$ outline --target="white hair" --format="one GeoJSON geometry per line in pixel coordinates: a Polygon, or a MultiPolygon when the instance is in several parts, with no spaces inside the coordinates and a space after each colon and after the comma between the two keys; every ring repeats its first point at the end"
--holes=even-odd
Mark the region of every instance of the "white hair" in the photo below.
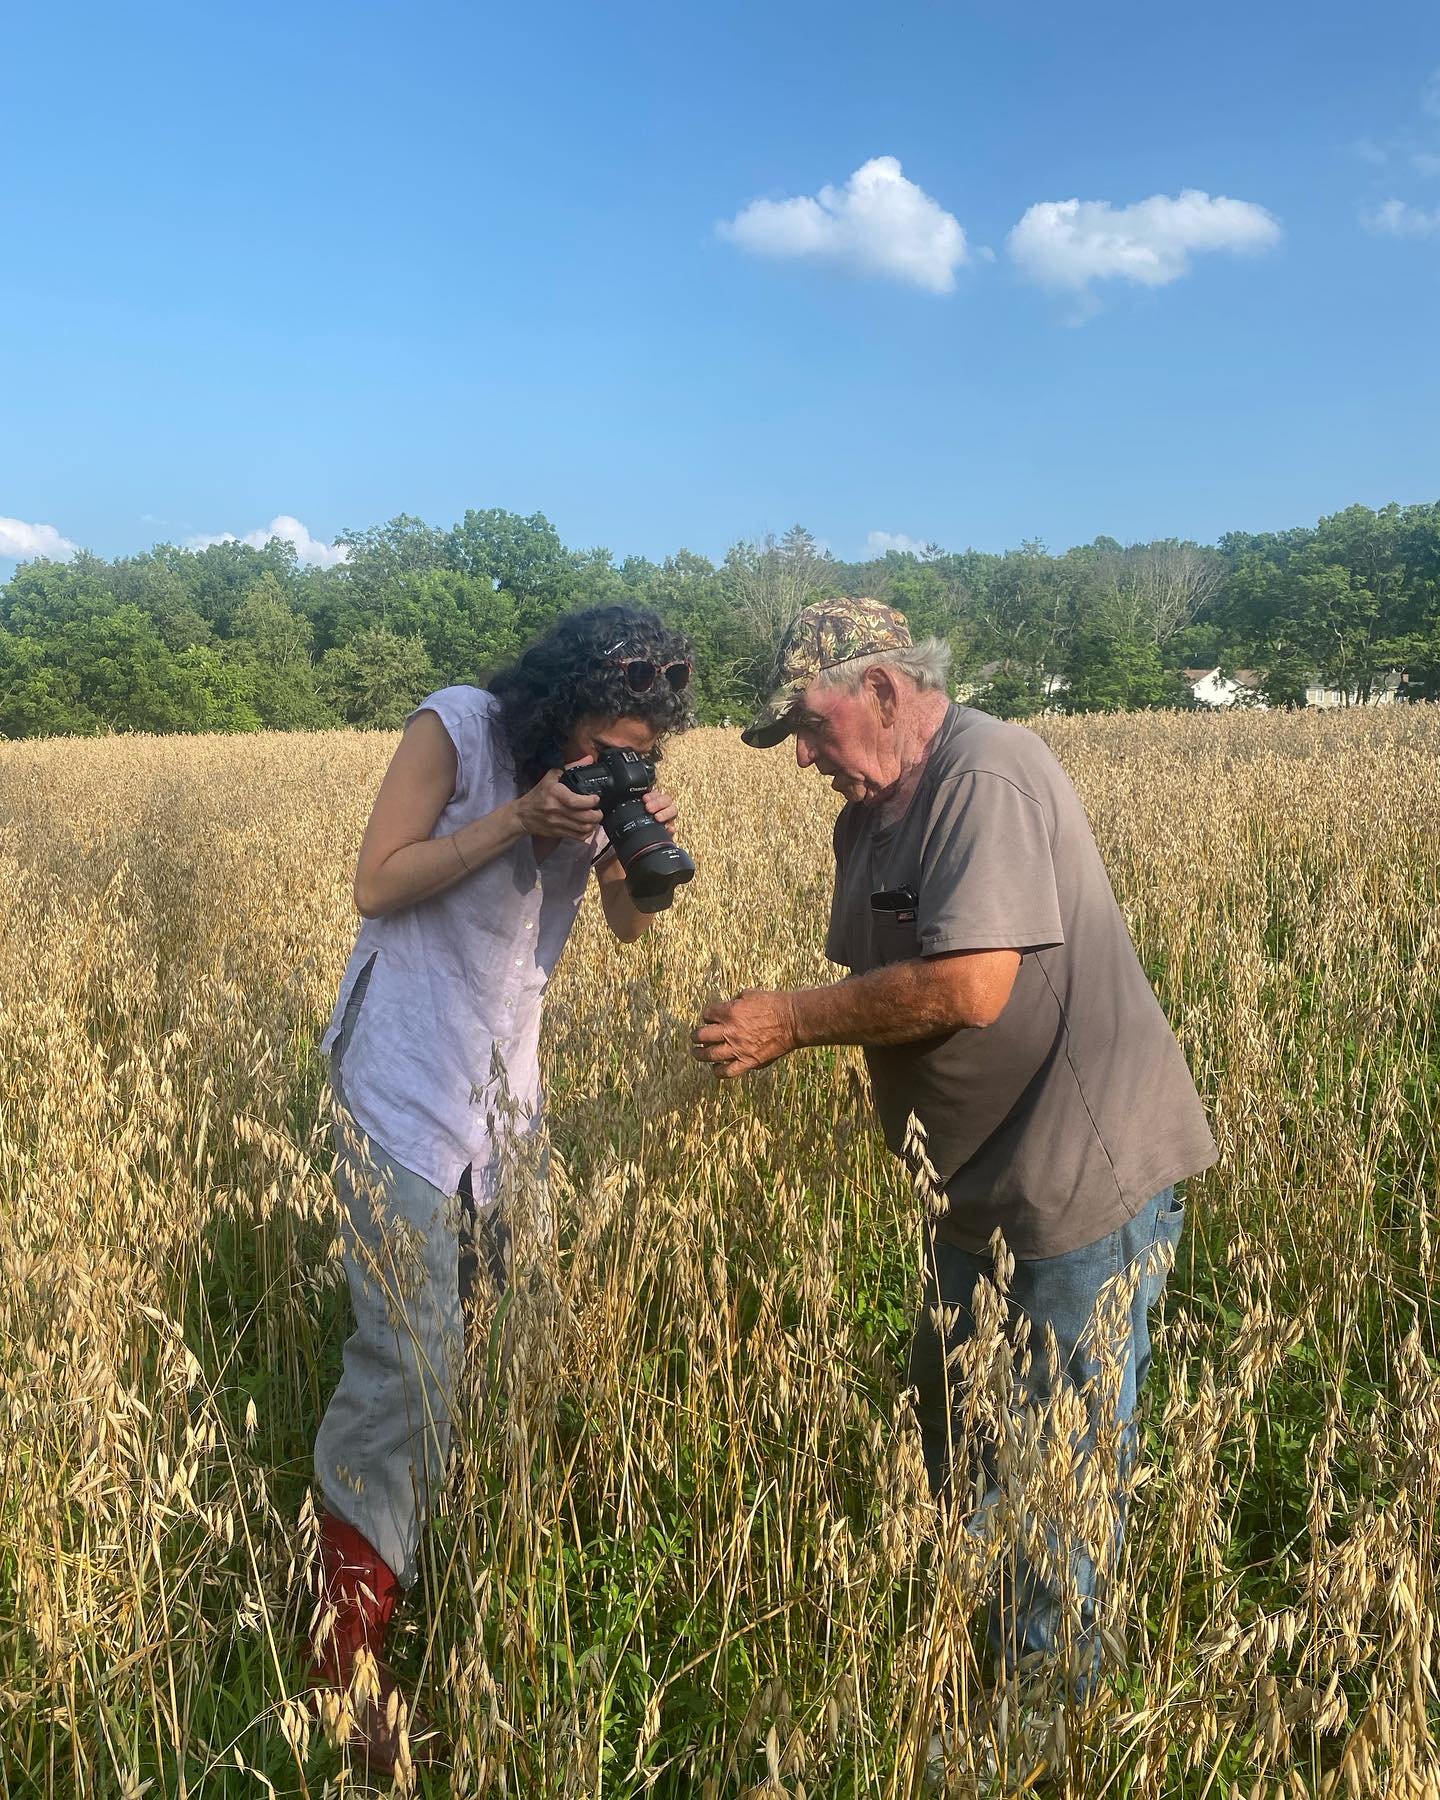
{"type": "Polygon", "coordinates": [[[891,650],[851,659],[821,671],[816,684],[822,687],[837,687],[851,694],[859,693],[866,673],[872,667],[882,667],[909,678],[920,691],[947,691],[952,648],[942,639],[932,636],[909,648],[891,650]]]}

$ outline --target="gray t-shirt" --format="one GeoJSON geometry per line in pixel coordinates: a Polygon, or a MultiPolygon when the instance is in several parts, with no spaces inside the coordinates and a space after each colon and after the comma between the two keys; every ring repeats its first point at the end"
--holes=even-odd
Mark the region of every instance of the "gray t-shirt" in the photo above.
{"type": "Polygon", "coordinates": [[[1012,995],[995,1024],[900,1046],[866,1047],[873,1092],[889,1146],[901,1155],[912,1110],[926,1130],[929,1155],[950,1200],[939,1232],[972,1251],[982,1249],[998,1225],[1015,1255],[1038,1259],[1086,1246],[1116,1230],[1160,1190],[1211,1165],[1218,1153],[1182,1053],[1138,959],[1079,799],[1048,747],[1028,730],[952,704],[931,748],[917,791],[903,817],[882,829],[875,809],[848,803],[835,826],[836,882],[825,954],[858,974],[902,960],[954,951],[1009,948],[1023,952],[1012,995]]]}

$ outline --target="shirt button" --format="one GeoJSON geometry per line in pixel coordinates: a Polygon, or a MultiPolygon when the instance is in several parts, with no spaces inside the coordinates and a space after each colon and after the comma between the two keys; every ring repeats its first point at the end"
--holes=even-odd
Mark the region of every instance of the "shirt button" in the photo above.
{"type": "Polygon", "coordinates": [[[526,931],[530,931],[534,929],[534,921],[527,919],[524,923],[524,928],[526,931]]]}
{"type": "Polygon", "coordinates": [[[517,968],[523,966],[523,958],[519,957],[515,957],[515,965],[517,968]]]}

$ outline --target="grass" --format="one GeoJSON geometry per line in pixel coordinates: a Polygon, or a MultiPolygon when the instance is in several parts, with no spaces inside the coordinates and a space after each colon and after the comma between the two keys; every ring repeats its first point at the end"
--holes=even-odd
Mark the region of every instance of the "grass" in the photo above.
{"type": "MultiPolygon", "coordinates": [[[[877,1140],[852,1052],[806,1053],[738,1089],[714,1089],[684,1054],[690,1025],[708,994],[822,979],[831,801],[787,764],[710,730],[681,741],[665,763],[701,873],[645,944],[621,950],[588,903],[546,1008],[560,1243],[528,1243],[529,1282],[476,1320],[477,1385],[459,1423],[453,1475],[405,1615],[399,1662],[457,1746],[450,1771],[415,1777],[429,1794],[909,1796],[941,1694],[965,1717],[953,1791],[1149,1797],[1440,1795],[1434,1676],[1440,1403],[1435,1310],[1440,1117],[1440,715],[1420,707],[1336,716],[1058,720],[1043,728],[1083,794],[1130,926],[1214,1116],[1223,1162],[1190,1190],[1190,1224],[1168,1292],[1146,1406],[1146,1454],[1109,1624],[1126,1651],[1093,1707],[1056,1709],[1000,1687],[979,1654],[985,1611],[1033,1493],[1073,1532],[1100,1529],[1097,1494],[1032,1453],[987,1539],[935,1526],[901,1379],[918,1289],[923,1205],[877,1140]]],[[[0,1795],[327,1795],[362,1786],[303,1693],[310,1449],[348,1327],[316,1041],[354,932],[348,880],[388,737],[344,734],[0,745],[0,1408],[0,1795]]],[[[982,1383],[976,1430],[1014,1429],[982,1383]]]]}

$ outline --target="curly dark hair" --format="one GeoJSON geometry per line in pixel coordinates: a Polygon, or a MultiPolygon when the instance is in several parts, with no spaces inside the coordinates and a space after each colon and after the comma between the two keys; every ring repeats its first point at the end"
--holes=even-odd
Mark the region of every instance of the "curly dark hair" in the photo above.
{"type": "Polygon", "coordinates": [[[484,684],[500,703],[500,728],[519,778],[532,784],[564,761],[564,751],[577,722],[587,716],[641,719],[663,736],[693,724],[690,687],[677,693],[663,676],[644,693],[635,694],[618,659],[645,659],[663,665],[692,660],[690,640],[668,628],[654,611],[640,606],[617,604],[588,608],[559,619],[512,664],[494,672],[484,684]]]}

